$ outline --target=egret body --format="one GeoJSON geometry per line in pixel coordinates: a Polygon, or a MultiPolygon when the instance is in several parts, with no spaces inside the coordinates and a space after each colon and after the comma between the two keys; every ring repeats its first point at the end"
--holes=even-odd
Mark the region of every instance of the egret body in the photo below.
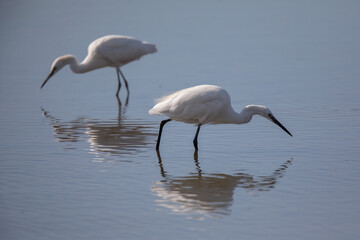
{"type": "Polygon", "coordinates": [[[230,97],[226,90],[218,86],[210,85],[200,85],[178,91],[162,98],[158,102],[153,108],[149,110],[149,114],[165,115],[170,118],[161,122],[159,132],[156,149],[159,149],[163,126],[169,121],[173,120],[197,125],[197,130],[193,142],[195,149],[198,149],[197,140],[201,126],[207,124],[242,124],[250,122],[254,115],[259,115],[271,121],[283,129],[287,133],[292,136],[290,132],[276,119],[270,109],[261,105],[248,105],[239,113],[233,110],[230,97]]]}
{"type": "Polygon", "coordinates": [[[155,53],[157,50],[155,45],[132,38],[132,37],[116,35],[109,35],[97,39],[90,44],[88,48],[88,54],[84,60],[79,64],[74,55],[66,55],[56,58],[52,65],[49,74],[41,86],[41,89],[52,76],[65,66],[69,65],[71,70],[75,73],[83,73],[105,67],[114,67],[116,70],[118,81],[118,86],[116,96],[118,97],[121,86],[120,75],[122,76],[126,87],[128,96],[129,96],[129,90],[127,81],[120,69],[120,67],[128,63],[139,59],[146,54],[155,53]]]}

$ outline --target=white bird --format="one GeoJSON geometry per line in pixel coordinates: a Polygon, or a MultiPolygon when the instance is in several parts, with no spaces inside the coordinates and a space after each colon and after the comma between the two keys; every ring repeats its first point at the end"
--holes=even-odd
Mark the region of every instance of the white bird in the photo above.
{"type": "Polygon", "coordinates": [[[242,124],[250,122],[254,115],[259,115],[271,121],[279,126],[287,133],[292,136],[290,132],[275,118],[269,108],[261,105],[248,105],[239,113],[234,111],[231,105],[231,100],[229,95],[226,90],[218,86],[212,85],[200,85],[181,90],[161,98],[153,108],[149,110],[149,114],[165,115],[169,117],[169,119],[161,121],[156,148],[158,151],[163,127],[169,121],[173,120],[197,125],[197,130],[193,142],[195,149],[198,150],[198,142],[197,140],[201,126],[207,124],[242,124]]]}
{"type": "Polygon", "coordinates": [[[127,81],[120,69],[120,67],[128,63],[139,59],[146,54],[155,53],[157,50],[154,44],[147,43],[128,36],[113,35],[109,35],[97,39],[90,44],[88,48],[88,54],[84,60],[79,64],[74,55],[65,55],[57,58],[53,63],[49,74],[41,86],[41,89],[52,76],[66,65],[70,65],[70,69],[75,73],[84,73],[93,70],[105,67],[113,67],[116,69],[118,81],[118,86],[116,94],[117,98],[121,87],[120,78],[120,73],[124,81],[127,91],[127,96],[129,96],[129,90],[127,81]]]}

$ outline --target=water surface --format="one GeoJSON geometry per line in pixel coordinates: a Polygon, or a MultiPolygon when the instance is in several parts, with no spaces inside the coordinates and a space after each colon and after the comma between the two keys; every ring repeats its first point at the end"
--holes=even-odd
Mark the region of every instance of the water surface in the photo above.
{"type": "Polygon", "coordinates": [[[185,1],[174,3],[163,1],[76,1],[47,2],[40,1],[0,2],[1,57],[0,67],[0,239],[235,239],[240,237],[247,239],[359,239],[360,209],[358,202],[360,194],[359,179],[360,91],[360,33],[358,29],[360,4],[355,1],[304,1],[295,3],[259,1],[185,1]],[[234,109],[241,110],[246,104],[261,104],[269,106],[279,121],[295,136],[291,138],[268,120],[256,117],[247,125],[206,126],[202,128],[199,137],[199,152],[194,152],[192,141],[197,127],[172,121],[164,127],[160,152],[155,151],[158,128],[163,117],[147,115],[155,99],[173,91],[199,84],[218,84],[229,91],[234,109]],[[122,68],[129,82],[131,94],[129,104],[125,106],[125,88],[120,91],[121,106],[114,96],[117,82],[115,69],[101,69],[85,74],[74,74],[66,68],[55,75],[43,89],[39,89],[55,57],[70,53],[82,60],[91,41],[106,34],[124,34],[157,44],[158,52],[122,68]]]}

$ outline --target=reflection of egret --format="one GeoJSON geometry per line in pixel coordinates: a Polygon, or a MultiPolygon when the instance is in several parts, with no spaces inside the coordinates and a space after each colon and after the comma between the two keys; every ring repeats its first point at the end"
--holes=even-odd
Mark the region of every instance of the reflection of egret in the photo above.
{"type": "Polygon", "coordinates": [[[129,93],[128,84],[123,74],[120,69],[120,67],[128,63],[139,59],[146,54],[155,53],[157,50],[155,45],[132,38],[132,37],[116,35],[108,35],[95,40],[89,45],[87,57],[79,64],[75,57],[72,55],[65,55],[56,59],[53,63],[49,74],[41,86],[41,89],[51,77],[66,65],[70,65],[70,69],[75,73],[83,73],[105,67],[113,67],[116,69],[118,80],[118,86],[116,94],[117,98],[121,87],[120,76],[121,75],[126,86],[128,97],[129,93]]]}
{"type": "Polygon", "coordinates": [[[261,105],[248,105],[239,113],[234,111],[231,105],[231,100],[229,95],[226,90],[218,86],[212,85],[200,85],[184,89],[183,89],[169,95],[161,98],[153,108],[149,110],[149,114],[167,115],[169,119],[161,121],[160,125],[156,149],[159,149],[163,126],[168,122],[173,120],[197,125],[197,130],[193,142],[195,149],[198,149],[198,137],[201,126],[207,124],[244,124],[250,122],[254,115],[259,115],[269,120],[277,125],[292,137],[290,132],[276,119],[270,109],[261,105]]]}
{"type": "MultiPolygon", "coordinates": [[[[197,170],[198,176],[201,176],[202,172],[198,159],[198,152],[196,149],[194,152],[194,162],[197,170]]],[[[163,167],[161,155],[159,150],[155,151],[157,152],[158,162],[160,168],[160,172],[163,177],[166,177],[166,172],[163,167]]]]}
{"type": "Polygon", "coordinates": [[[124,155],[136,153],[152,146],[155,135],[154,123],[134,120],[127,120],[121,119],[102,121],[84,118],[79,118],[68,122],[64,122],[52,116],[47,112],[43,110],[43,113],[45,117],[51,120],[51,125],[56,138],[59,142],[74,143],[72,142],[88,141],[90,144],[90,151],[96,154],[98,159],[102,160],[109,155],[124,155]]]}
{"type": "MultiPolygon", "coordinates": [[[[157,202],[161,206],[168,208],[175,212],[184,213],[193,216],[202,216],[217,217],[230,214],[233,200],[234,189],[238,187],[254,192],[268,191],[274,188],[279,179],[283,176],[287,168],[291,165],[292,159],[288,160],[272,173],[268,176],[261,176],[257,177],[243,172],[238,172],[232,175],[219,173],[207,174],[202,173],[199,167],[196,173],[191,173],[187,176],[173,177],[166,174],[160,157],[159,159],[160,169],[163,179],[152,186],[151,190],[160,198],[157,202]]],[[[198,160],[194,159],[197,164],[198,160]]],[[[158,153],[159,158],[161,153],[158,153]]]]}

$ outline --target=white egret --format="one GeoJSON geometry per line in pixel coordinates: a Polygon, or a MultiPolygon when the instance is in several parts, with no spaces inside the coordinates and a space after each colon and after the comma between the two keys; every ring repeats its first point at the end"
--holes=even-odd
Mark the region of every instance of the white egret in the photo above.
{"type": "Polygon", "coordinates": [[[218,86],[210,85],[200,85],[181,90],[159,99],[158,103],[153,108],[149,110],[149,114],[165,115],[169,117],[169,119],[161,121],[156,148],[158,151],[160,143],[163,126],[169,121],[173,120],[197,125],[197,130],[193,142],[195,149],[198,150],[198,142],[197,140],[201,126],[207,124],[242,124],[250,122],[254,115],[259,115],[271,121],[279,126],[287,133],[292,136],[290,132],[275,118],[269,108],[261,105],[248,105],[239,113],[234,111],[231,105],[231,100],[229,95],[226,90],[218,86]]]}
{"type": "Polygon", "coordinates": [[[84,73],[93,70],[105,67],[114,67],[116,70],[118,81],[118,86],[116,94],[117,98],[121,87],[120,78],[120,73],[124,81],[127,91],[127,96],[129,96],[129,90],[127,81],[120,69],[120,67],[128,63],[139,59],[146,54],[155,53],[157,50],[155,45],[132,38],[132,37],[116,35],[109,35],[97,39],[90,44],[88,48],[88,54],[84,60],[79,64],[74,55],[65,55],[57,58],[53,63],[49,74],[41,86],[41,89],[52,76],[66,65],[70,65],[70,69],[75,73],[84,73]]]}

